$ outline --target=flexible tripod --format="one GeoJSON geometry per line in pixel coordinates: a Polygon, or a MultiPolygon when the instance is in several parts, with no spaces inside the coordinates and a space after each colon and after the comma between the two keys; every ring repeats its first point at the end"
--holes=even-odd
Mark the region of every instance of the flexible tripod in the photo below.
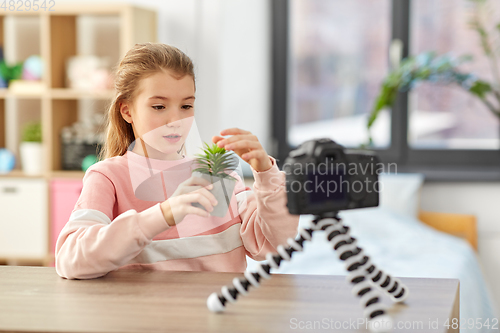
{"type": "Polygon", "coordinates": [[[360,304],[364,309],[364,315],[370,323],[369,329],[373,332],[388,332],[392,326],[392,318],[386,314],[385,306],[380,303],[380,294],[374,286],[386,293],[394,302],[403,302],[409,295],[408,289],[400,280],[385,273],[373,264],[362,248],[358,247],[356,239],[350,236],[349,227],[344,225],[336,213],[317,215],[312,222],[312,228],[299,228],[299,239],[288,238],[287,242],[289,246],[286,250],[282,244],[277,247],[278,254],[269,253],[266,255],[267,263],[259,263],[255,273],[245,271],[243,279],[234,278],[232,282],[233,287],[222,286],[220,295],[214,292],[207,298],[207,307],[214,312],[223,312],[227,302],[235,303],[239,294],[248,295],[250,285],[259,288],[261,278],[270,279],[271,275],[271,268],[278,269],[283,259],[290,262],[293,252],[302,251],[304,241],[311,241],[313,232],[320,230],[325,231],[328,240],[337,254],[340,260],[344,261],[348,274],[346,278],[347,282],[353,284],[352,294],[360,298],[360,304]]]}

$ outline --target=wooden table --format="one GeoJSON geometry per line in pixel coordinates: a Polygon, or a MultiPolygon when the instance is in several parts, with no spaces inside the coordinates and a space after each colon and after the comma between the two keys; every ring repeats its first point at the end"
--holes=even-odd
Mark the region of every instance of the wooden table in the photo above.
{"type": "MultiPolygon", "coordinates": [[[[342,276],[298,275],[276,274],[269,280],[264,280],[260,288],[253,288],[250,294],[238,299],[237,303],[228,305],[226,312],[221,314],[211,313],[206,306],[206,298],[214,291],[220,292],[221,285],[229,285],[233,277],[243,275],[231,273],[125,270],[112,272],[101,278],[89,280],[67,280],[58,276],[53,268],[0,266],[0,331],[77,332],[142,332],[157,331],[180,332],[347,332],[368,332],[358,300],[351,295],[351,289],[342,276]]],[[[400,322],[407,325],[406,329],[394,329],[393,332],[448,332],[443,325],[447,319],[459,318],[459,281],[454,279],[400,278],[410,288],[410,297],[405,305],[393,305],[387,296],[383,296],[383,302],[390,306],[389,313],[396,323],[400,322]],[[432,323],[439,324],[438,329],[432,329],[432,323]]]]}

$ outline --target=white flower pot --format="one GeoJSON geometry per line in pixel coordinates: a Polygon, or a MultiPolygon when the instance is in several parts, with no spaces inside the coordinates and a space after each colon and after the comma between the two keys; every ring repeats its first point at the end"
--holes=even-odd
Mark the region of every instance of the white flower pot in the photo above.
{"type": "Polygon", "coordinates": [[[20,145],[20,150],[22,169],[25,174],[30,175],[41,175],[43,172],[43,164],[44,160],[43,151],[43,147],[42,143],[36,142],[22,142],[20,145]]]}
{"type": "MultiPolygon", "coordinates": [[[[236,180],[224,178],[216,177],[212,177],[206,174],[197,173],[196,175],[209,181],[213,184],[213,189],[209,190],[215,197],[218,203],[218,204],[213,207],[214,208],[210,215],[220,217],[224,217],[227,213],[236,183],[236,180]]],[[[200,208],[205,209],[201,204],[197,203],[193,203],[192,205],[200,208]]]]}

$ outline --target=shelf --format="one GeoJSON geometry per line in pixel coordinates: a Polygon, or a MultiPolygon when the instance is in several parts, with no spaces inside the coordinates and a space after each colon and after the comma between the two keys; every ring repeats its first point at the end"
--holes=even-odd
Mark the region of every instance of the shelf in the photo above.
{"type": "Polygon", "coordinates": [[[138,12],[142,11],[148,13],[150,13],[156,9],[152,7],[148,8],[143,6],[139,7],[136,7],[130,4],[124,3],[103,3],[99,2],[77,3],[62,3],[58,2],[55,6],[53,11],[49,12],[47,11],[46,13],[52,16],[63,15],[75,15],[76,12],[79,15],[127,15],[131,11],[138,12]]]}
{"type": "Polygon", "coordinates": [[[38,92],[20,93],[9,91],[9,89],[3,88],[1,89],[0,90],[0,98],[13,98],[11,97],[22,99],[37,99],[41,98],[46,95],[46,93],[38,92]]]}
{"type": "Polygon", "coordinates": [[[115,92],[114,90],[96,91],[86,91],[73,89],[61,88],[54,88],[49,90],[49,96],[53,99],[77,99],[81,98],[102,99],[113,99],[115,92]]]}
{"type": "Polygon", "coordinates": [[[0,178],[48,178],[46,179],[60,178],[83,179],[85,172],[76,170],[75,171],[71,170],[65,170],[53,171],[39,175],[29,175],[25,174],[22,170],[16,169],[8,173],[4,174],[0,174],[0,178]]]}
{"type": "Polygon", "coordinates": [[[49,173],[49,178],[68,178],[79,179],[83,179],[85,172],[81,171],[76,171],[78,170],[73,171],[67,170],[61,170],[59,171],[53,171],[49,173]]]}
{"type": "MultiPolygon", "coordinates": [[[[76,122],[86,120],[98,113],[104,114],[115,95],[114,89],[104,90],[81,90],[68,88],[66,65],[69,58],[78,55],[91,55],[108,60],[109,69],[112,70],[131,47],[138,43],[157,42],[157,14],[155,10],[122,3],[82,2],[60,3],[57,0],[52,12],[42,10],[25,12],[12,12],[0,10],[0,43],[14,61],[21,61],[32,55],[37,54],[43,59],[43,84],[21,85],[0,89],[0,148],[4,147],[14,152],[16,156],[16,169],[6,174],[0,174],[0,180],[5,183],[37,183],[43,181],[50,185],[56,179],[62,183],[80,183],[85,175],[83,171],[63,170],[63,146],[61,140],[61,132],[64,127],[71,126],[76,122]],[[37,120],[41,121],[44,150],[44,173],[40,175],[26,175],[21,169],[19,149],[23,125],[37,120]]],[[[0,265],[3,261],[14,263],[36,260],[45,265],[54,262],[50,250],[60,229],[55,225],[56,215],[64,211],[68,218],[76,200],[73,196],[69,201],[64,197],[43,204],[46,208],[47,213],[38,214],[39,219],[29,220],[35,225],[42,224],[47,227],[48,235],[47,258],[16,258],[14,254],[0,251],[0,265]]],[[[8,219],[5,211],[0,214],[0,222],[8,219]]],[[[38,237],[45,238],[44,233],[39,233],[38,237]]],[[[19,200],[21,207],[26,200],[19,200]]],[[[52,193],[49,186],[48,195],[52,193]]]]}
{"type": "Polygon", "coordinates": [[[59,88],[49,89],[44,92],[26,93],[20,93],[12,92],[5,88],[1,88],[0,91],[0,99],[11,97],[22,99],[35,99],[39,98],[46,97],[54,99],[75,99],[88,98],[92,99],[105,100],[112,99],[114,96],[115,90],[95,91],[88,91],[72,89],[64,88],[59,88]]]}
{"type": "Polygon", "coordinates": [[[16,169],[13,170],[6,174],[0,174],[0,177],[6,178],[4,177],[23,178],[44,178],[45,176],[44,174],[36,175],[29,175],[25,174],[22,170],[16,169]]]}

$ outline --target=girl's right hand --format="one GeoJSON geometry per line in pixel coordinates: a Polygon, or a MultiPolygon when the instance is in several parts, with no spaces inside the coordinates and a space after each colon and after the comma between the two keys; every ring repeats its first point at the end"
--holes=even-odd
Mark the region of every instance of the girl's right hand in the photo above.
{"type": "Polygon", "coordinates": [[[200,177],[192,176],[190,178],[180,184],[172,196],[168,199],[160,204],[164,217],[169,226],[174,226],[182,221],[187,214],[195,214],[204,217],[209,217],[212,210],[213,210],[213,206],[217,205],[217,201],[214,195],[209,190],[213,188],[213,185],[208,181],[200,177]],[[201,204],[206,210],[196,207],[191,204],[195,202],[201,204]]]}

